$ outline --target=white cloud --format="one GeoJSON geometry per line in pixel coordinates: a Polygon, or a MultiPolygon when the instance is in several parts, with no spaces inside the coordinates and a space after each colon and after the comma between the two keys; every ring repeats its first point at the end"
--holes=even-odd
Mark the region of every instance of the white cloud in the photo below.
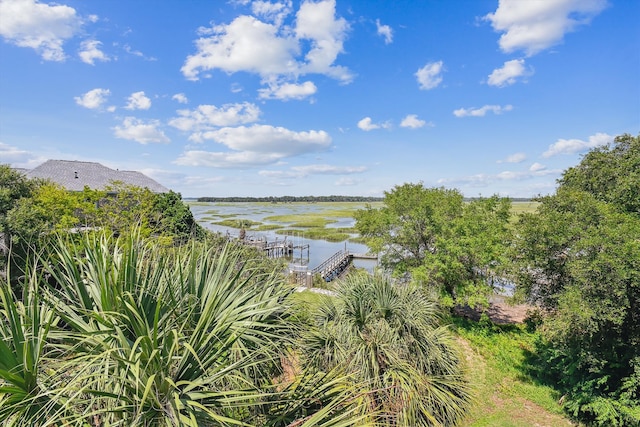
{"type": "Polygon", "coordinates": [[[128,104],[123,108],[130,110],[148,110],[151,106],[151,100],[147,97],[145,95],[144,91],[140,91],[131,94],[128,99],[128,104]]]}
{"type": "Polygon", "coordinates": [[[74,99],[78,105],[90,109],[99,109],[107,100],[107,98],[110,94],[110,90],[99,88],[91,90],[79,97],[74,97],[74,99]]]}
{"type": "Polygon", "coordinates": [[[348,177],[342,177],[335,182],[334,185],[339,186],[354,186],[360,183],[361,181],[362,180],[358,180],[348,177]]]}
{"type": "Polygon", "coordinates": [[[214,105],[201,105],[193,110],[177,110],[179,117],[171,119],[168,124],[183,131],[195,132],[207,130],[211,130],[217,127],[230,126],[256,122],[259,118],[261,111],[255,104],[244,102],[246,103],[229,104],[225,104],[219,108],[214,105]]]}
{"type": "Polygon", "coordinates": [[[401,121],[400,126],[402,127],[414,129],[420,128],[425,126],[426,125],[433,126],[433,124],[431,123],[427,124],[427,122],[418,118],[417,115],[413,114],[409,114],[401,121]]]}
{"type": "Polygon", "coordinates": [[[393,39],[393,31],[390,26],[386,25],[381,25],[379,19],[376,20],[377,34],[383,37],[385,41],[385,44],[389,44],[392,43],[393,39]]]}
{"type": "Polygon", "coordinates": [[[523,162],[526,158],[526,154],[519,152],[521,153],[516,153],[509,155],[506,159],[502,160],[498,160],[497,163],[519,163],[523,162]]]}
{"type": "Polygon", "coordinates": [[[542,156],[546,158],[561,154],[572,154],[586,151],[595,147],[605,145],[612,142],[614,138],[606,133],[597,133],[589,137],[588,141],[584,141],[577,139],[560,139],[549,147],[542,155],[542,156]]]}
{"type": "Polygon", "coordinates": [[[439,61],[437,62],[432,62],[428,63],[423,67],[418,70],[415,75],[419,84],[420,89],[424,90],[428,90],[432,89],[436,87],[441,83],[443,79],[441,74],[444,70],[443,61],[439,61]]]}
{"type": "Polygon", "coordinates": [[[281,25],[285,17],[292,13],[292,1],[280,2],[273,2],[257,0],[251,4],[253,14],[268,21],[274,22],[277,26],[281,25]]]}
{"type": "Polygon", "coordinates": [[[359,166],[355,167],[353,166],[343,167],[325,164],[312,164],[314,165],[296,166],[291,168],[292,170],[300,173],[304,176],[311,175],[335,175],[356,174],[365,172],[367,168],[363,166],[359,166]]]}
{"type": "Polygon", "coordinates": [[[546,166],[543,165],[537,162],[536,162],[532,164],[529,169],[532,172],[537,172],[542,171],[546,169],[546,166]]]}
{"type": "Polygon", "coordinates": [[[368,170],[365,166],[348,166],[344,167],[325,164],[311,164],[313,165],[295,166],[287,171],[281,171],[265,170],[259,171],[259,175],[269,178],[276,179],[297,179],[306,177],[312,175],[346,175],[359,174],[368,170]]]}
{"type": "Polygon", "coordinates": [[[81,47],[79,53],[79,55],[82,61],[88,64],[93,65],[96,60],[104,62],[110,61],[110,57],[100,50],[101,42],[96,40],[86,40],[81,43],[81,47]]]}
{"type": "Polygon", "coordinates": [[[522,171],[503,171],[496,174],[486,174],[482,173],[468,176],[449,179],[441,179],[437,180],[437,184],[448,185],[470,185],[476,187],[480,187],[488,185],[495,182],[504,181],[523,181],[551,175],[559,175],[563,172],[558,169],[551,170],[539,164],[535,163],[528,170],[522,171]]]}
{"type": "Polygon", "coordinates": [[[17,46],[31,48],[37,51],[45,61],[64,61],[66,57],[63,49],[63,45],[65,41],[74,37],[82,27],[83,21],[76,13],[74,8],[64,5],[40,3],[34,0],[2,0],[0,4],[0,34],[9,42],[17,46]]]}
{"type": "Polygon", "coordinates": [[[359,121],[357,125],[361,130],[365,131],[369,131],[381,128],[389,129],[391,126],[390,122],[378,123],[379,124],[373,123],[372,124],[372,119],[369,117],[365,117],[359,121]]]}
{"type": "Polygon", "coordinates": [[[239,16],[229,24],[215,26],[206,31],[214,34],[209,37],[202,37],[196,41],[197,53],[193,55],[188,56],[181,70],[186,78],[190,80],[198,80],[201,72],[216,69],[231,73],[242,71],[252,72],[264,76],[295,73],[297,67],[293,56],[299,48],[294,37],[280,37],[278,33],[278,27],[272,24],[265,23],[251,16],[239,16]]]}
{"type": "Polygon", "coordinates": [[[343,52],[343,43],[346,37],[349,26],[345,19],[335,17],[335,0],[326,0],[317,2],[306,1],[302,3],[297,13],[295,33],[298,40],[310,40],[311,48],[305,56],[306,63],[300,67],[303,73],[314,73],[325,74],[346,83],[352,80],[353,76],[345,67],[332,65],[339,54],[343,52]]]}
{"type": "Polygon", "coordinates": [[[490,21],[494,30],[502,33],[499,42],[500,48],[507,53],[522,50],[530,56],[561,42],[565,34],[575,30],[578,26],[588,24],[592,18],[601,12],[607,5],[607,0],[544,0],[538,1],[506,0],[500,0],[497,10],[493,13],[487,14],[484,19],[490,21]]]}
{"type": "Polygon", "coordinates": [[[519,77],[528,77],[533,73],[531,69],[527,70],[525,67],[525,59],[517,59],[515,60],[507,61],[504,63],[502,68],[495,69],[488,77],[487,85],[488,84],[492,86],[503,87],[514,84],[519,77]]]}
{"type": "Polygon", "coordinates": [[[217,69],[229,73],[244,71],[258,74],[267,82],[282,79],[294,79],[298,76],[311,73],[326,75],[346,83],[352,80],[353,76],[347,68],[333,64],[339,54],[343,52],[343,44],[349,27],[345,19],[335,17],[335,0],[326,0],[317,2],[303,2],[295,16],[295,25],[284,25],[279,18],[289,14],[290,3],[255,3],[254,13],[262,17],[272,17],[273,23],[265,22],[253,16],[242,15],[236,18],[230,23],[200,29],[201,38],[195,41],[197,52],[188,56],[181,70],[186,79],[198,80],[204,72],[217,69]]]}
{"type": "Polygon", "coordinates": [[[123,49],[126,53],[143,58],[144,60],[151,61],[157,61],[157,58],[153,57],[147,57],[145,54],[138,50],[133,49],[130,45],[126,44],[123,47],[123,49]]]}
{"type": "Polygon", "coordinates": [[[267,125],[255,125],[248,127],[228,127],[203,133],[201,137],[224,145],[231,151],[221,152],[210,152],[202,150],[187,151],[176,160],[176,164],[191,166],[202,166],[226,168],[237,167],[252,167],[276,163],[282,159],[326,150],[331,146],[331,137],[324,131],[315,131],[297,132],[281,127],[275,127],[267,125]]]}
{"type": "Polygon", "coordinates": [[[261,89],[258,90],[260,99],[278,99],[283,100],[296,99],[298,100],[303,99],[316,93],[317,89],[316,85],[311,81],[307,81],[300,84],[295,83],[273,84],[269,85],[269,88],[261,89]]]}
{"type": "Polygon", "coordinates": [[[174,100],[182,104],[186,104],[188,103],[188,99],[184,93],[177,93],[172,96],[172,100],[174,100]]]}
{"type": "Polygon", "coordinates": [[[29,169],[38,165],[47,159],[42,156],[38,156],[28,151],[0,142],[0,163],[8,163],[15,167],[25,168],[29,169]]]}
{"type": "Polygon", "coordinates": [[[117,126],[113,128],[114,134],[117,138],[131,140],[144,144],[153,143],[166,143],[170,142],[169,138],[159,128],[160,122],[156,120],[152,120],[145,122],[139,119],[132,117],[126,117],[123,121],[122,126],[117,126]]]}
{"type": "Polygon", "coordinates": [[[487,112],[492,112],[497,115],[504,113],[513,109],[513,105],[498,106],[500,105],[486,105],[480,108],[470,108],[468,109],[462,108],[454,110],[453,114],[457,117],[465,117],[469,116],[476,117],[481,117],[485,116],[487,112]]]}

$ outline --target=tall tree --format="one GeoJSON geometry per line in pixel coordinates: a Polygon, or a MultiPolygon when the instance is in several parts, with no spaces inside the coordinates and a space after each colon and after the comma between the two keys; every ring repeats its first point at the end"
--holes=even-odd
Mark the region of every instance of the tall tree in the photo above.
{"type": "Polygon", "coordinates": [[[509,237],[509,200],[495,196],[466,203],[458,190],[439,188],[426,188],[421,184],[403,184],[384,194],[384,206],[378,210],[371,207],[355,212],[356,228],[374,251],[381,252],[382,266],[398,276],[406,275],[426,286],[434,288],[441,292],[448,304],[463,299],[472,304],[486,302],[486,296],[491,290],[489,283],[491,277],[497,273],[504,260],[503,256],[509,237]]]}
{"type": "Polygon", "coordinates": [[[629,134],[623,134],[615,138],[612,144],[594,148],[586,154],[578,165],[565,171],[559,182],[561,187],[581,190],[591,194],[599,200],[613,204],[625,211],[640,215],[640,134],[635,137],[629,134]]]}
{"type": "Polygon", "coordinates": [[[514,250],[513,275],[519,293],[547,311],[542,330],[545,344],[542,348],[544,371],[566,394],[566,406],[574,415],[598,425],[640,425],[640,222],[635,203],[640,190],[638,170],[634,165],[640,165],[639,139],[624,135],[617,138],[614,147],[596,148],[587,154],[579,165],[566,171],[555,194],[542,198],[537,213],[523,215],[518,222],[514,250]]]}

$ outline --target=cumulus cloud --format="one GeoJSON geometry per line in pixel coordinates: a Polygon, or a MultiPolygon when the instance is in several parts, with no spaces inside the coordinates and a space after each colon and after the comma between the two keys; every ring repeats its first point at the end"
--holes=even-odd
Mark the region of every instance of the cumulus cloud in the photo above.
{"type": "Polygon", "coordinates": [[[562,154],[573,154],[587,151],[595,147],[605,145],[613,141],[614,137],[604,133],[597,133],[589,137],[587,141],[576,139],[560,139],[555,143],[550,145],[547,150],[541,155],[546,158],[562,154]]]}
{"type": "Polygon", "coordinates": [[[249,127],[227,127],[202,133],[202,138],[224,145],[229,151],[212,152],[201,150],[186,151],[174,162],[180,165],[228,168],[241,167],[253,167],[276,163],[282,159],[325,150],[331,146],[331,137],[324,131],[309,131],[297,132],[281,127],[276,127],[268,125],[254,125],[249,127]]]}
{"type": "Polygon", "coordinates": [[[169,121],[169,125],[186,132],[198,132],[212,130],[217,127],[231,126],[256,122],[259,118],[261,111],[255,104],[244,102],[246,103],[225,104],[220,107],[213,105],[199,105],[195,110],[177,110],[178,117],[174,118],[169,121]]]}
{"type": "Polygon", "coordinates": [[[488,84],[492,86],[503,87],[511,85],[517,82],[518,78],[530,76],[533,72],[530,68],[528,71],[525,67],[525,59],[517,59],[515,60],[507,61],[504,63],[502,68],[495,69],[488,77],[487,85],[488,84]]]}
{"type": "Polygon", "coordinates": [[[258,0],[251,3],[252,12],[254,15],[263,19],[274,23],[278,26],[280,26],[285,18],[292,13],[292,1],[278,2],[274,2],[258,0]]]}
{"type": "Polygon", "coordinates": [[[379,123],[377,124],[372,122],[372,119],[369,117],[365,117],[359,121],[357,125],[361,130],[365,131],[369,131],[381,128],[390,128],[390,125],[391,126],[389,122],[379,123]]]}
{"type": "Polygon", "coordinates": [[[531,56],[562,41],[566,33],[576,30],[579,26],[588,24],[592,18],[601,12],[607,5],[607,0],[550,0],[540,1],[500,0],[497,10],[493,13],[488,14],[483,18],[490,22],[495,31],[502,33],[499,42],[500,49],[507,53],[520,50],[531,56]]]}
{"type": "Polygon", "coordinates": [[[260,99],[274,99],[285,100],[294,99],[299,100],[311,96],[317,92],[317,87],[312,81],[307,81],[300,84],[294,83],[272,84],[267,88],[258,90],[260,99]]]}
{"type": "Polygon", "coordinates": [[[419,84],[420,89],[424,90],[428,90],[432,89],[436,87],[441,83],[443,79],[441,74],[444,70],[443,61],[439,61],[437,62],[432,62],[428,63],[423,67],[418,70],[415,75],[419,84]]]}
{"type": "Polygon", "coordinates": [[[298,76],[312,73],[326,75],[346,83],[351,81],[353,76],[347,68],[334,64],[339,54],[343,52],[343,46],[349,27],[345,19],[336,17],[335,0],[325,0],[316,2],[303,2],[295,15],[295,21],[286,26],[282,21],[289,14],[291,7],[290,2],[279,3],[253,2],[253,12],[266,21],[261,20],[254,16],[243,15],[236,18],[230,23],[200,29],[200,38],[195,41],[196,53],[187,57],[181,71],[188,80],[195,80],[208,76],[207,72],[216,69],[229,73],[244,71],[260,75],[265,82],[287,79],[294,79],[298,76]]]}
{"type": "Polygon", "coordinates": [[[526,158],[526,154],[519,152],[521,153],[516,153],[509,155],[506,159],[502,160],[498,160],[497,163],[519,163],[523,162],[526,158]]]}
{"type": "Polygon", "coordinates": [[[128,99],[128,104],[123,108],[130,110],[148,110],[151,106],[151,100],[147,97],[145,95],[144,91],[140,91],[131,94],[128,99]]]}
{"type": "Polygon", "coordinates": [[[392,43],[393,39],[393,32],[390,26],[381,24],[379,19],[376,20],[377,34],[383,37],[385,41],[385,44],[388,44],[392,43]]]}
{"type": "Polygon", "coordinates": [[[481,117],[486,116],[487,112],[491,112],[497,115],[513,110],[513,105],[507,105],[503,106],[497,105],[486,105],[480,108],[467,108],[469,109],[462,108],[454,110],[453,114],[457,117],[469,117],[467,116],[476,117],[481,117]]]}
{"type": "Polygon", "coordinates": [[[66,57],[63,48],[64,42],[74,37],[80,30],[84,20],[78,16],[75,9],[66,5],[52,4],[46,4],[33,0],[2,0],[0,4],[0,34],[8,42],[20,47],[32,48],[46,61],[64,61],[66,57]]]}
{"type": "Polygon", "coordinates": [[[110,94],[110,90],[101,88],[97,88],[87,92],[79,97],[74,97],[74,99],[78,105],[90,109],[98,109],[102,107],[106,102],[107,98],[110,94]]]}
{"type": "Polygon", "coordinates": [[[184,93],[177,93],[172,96],[172,100],[174,100],[182,104],[186,104],[188,103],[188,99],[184,93]]]}
{"type": "MultiPolygon", "coordinates": [[[[418,118],[416,114],[409,114],[401,121],[400,126],[403,127],[408,128],[415,129],[423,127],[428,124],[427,123],[427,122],[418,118]]],[[[430,122],[428,125],[433,126],[430,122]]]]}
{"type": "Polygon", "coordinates": [[[117,138],[131,140],[144,144],[153,143],[170,143],[169,139],[159,127],[161,126],[160,122],[156,120],[145,121],[132,117],[126,117],[123,121],[122,125],[114,127],[114,134],[117,138]]]}
{"type": "Polygon", "coordinates": [[[110,57],[100,50],[101,42],[96,40],[86,40],[81,43],[81,47],[79,53],[81,60],[87,64],[94,65],[95,61],[101,61],[103,62],[110,61],[110,57]]]}

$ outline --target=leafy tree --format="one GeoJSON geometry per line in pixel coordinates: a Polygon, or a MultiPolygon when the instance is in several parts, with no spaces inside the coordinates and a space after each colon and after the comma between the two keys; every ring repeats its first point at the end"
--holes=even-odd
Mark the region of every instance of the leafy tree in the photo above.
{"type": "MultiPolygon", "coordinates": [[[[4,164],[0,164],[0,220],[0,227],[4,227],[4,219],[6,215],[15,205],[18,199],[29,197],[35,186],[35,182],[30,180],[23,174],[13,169],[8,165],[4,164]]],[[[0,228],[0,232],[2,232],[3,228],[0,228]]]]}
{"type": "Polygon", "coordinates": [[[462,299],[472,304],[486,302],[486,295],[492,291],[488,280],[499,271],[509,236],[509,216],[510,202],[497,196],[465,203],[462,194],[456,190],[440,188],[426,188],[421,184],[404,184],[385,193],[384,206],[379,209],[368,208],[355,212],[356,228],[374,251],[381,252],[381,264],[398,276],[407,275],[426,286],[435,287],[445,298],[444,303],[451,304],[456,300],[462,299]]]}
{"type": "Polygon", "coordinates": [[[200,237],[204,236],[204,229],[196,223],[194,216],[188,206],[182,202],[180,194],[171,191],[167,193],[156,194],[153,203],[152,213],[150,222],[155,232],[161,234],[183,239],[191,236],[200,237]]]}
{"type": "Polygon", "coordinates": [[[634,137],[629,134],[623,134],[615,138],[613,143],[602,147],[596,147],[586,154],[578,165],[565,171],[559,182],[562,187],[575,189],[584,191],[594,196],[599,200],[613,204],[625,211],[640,215],[640,135],[634,137]]]}
{"type": "Polygon", "coordinates": [[[328,297],[315,314],[316,326],[304,335],[302,347],[305,352],[305,362],[326,371],[338,367],[351,374],[354,388],[365,397],[365,410],[371,414],[369,422],[375,425],[442,426],[454,425],[462,418],[469,403],[469,388],[463,377],[457,353],[446,328],[440,326],[436,304],[420,289],[414,286],[395,286],[384,277],[361,274],[347,278],[339,287],[335,298],[328,297]]]}
{"type": "Polygon", "coordinates": [[[621,173],[623,165],[640,164],[640,150],[629,148],[637,145],[637,138],[623,136],[616,138],[616,147],[597,148],[587,154],[579,165],[566,171],[555,194],[542,198],[537,213],[522,215],[518,223],[514,249],[513,275],[518,293],[546,310],[547,314],[541,329],[543,338],[540,351],[545,375],[566,393],[565,406],[574,415],[595,425],[640,425],[640,220],[634,207],[633,195],[627,191],[629,185],[637,189],[637,169],[624,177],[608,175],[621,173]]]}

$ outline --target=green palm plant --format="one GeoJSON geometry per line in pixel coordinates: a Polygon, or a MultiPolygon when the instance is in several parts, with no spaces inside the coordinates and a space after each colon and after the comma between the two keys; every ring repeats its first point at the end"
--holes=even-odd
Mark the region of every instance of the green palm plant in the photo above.
{"type": "Polygon", "coordinates": [[[305,375],[282,382],[273,380],[280,371],[280,356],[290,345],[291,329],[285,304],[291,291],[276,272],[255,271],[233,246],[217,247],[197,243],[176,249],[158,248],[134,234],[115,239],[105,234],[90,234],[77,241],[61,237],[40,255],[22,286],[28,296],[22,303],[3,282],[0,354],[0,422],[21,426],[180,426],[321,425],[346,426],[358,419],[353,405],[345,405],[350,391],[340,374],[305,375]],[[33,357],[24,356],[24,346],[29,346],[33,357]]]}
{"type": "Polygon", "coordinates": [[[316,327],[303,335],[303,346],[306,350],[306,362],[321,369],[330,369],[339,366],[351,373],[357,393],[365,395],[367,408],[372,414],[370,421],[374,425],[439,426],[455,425],[464,415],[470,399],[470,390],[461,370],[458,354],[447,329],[439,325],[437,305],[419,289],[411,286],[395,286],[384,277],[361,274],[347,277],[337,289],[337,298],[328,297],[316,312],[316,327]]]}
{"type": "MultiPolygon", "coordinates": [[[[26,288],[19,301],[15,296],[7,281],[0,278],[0,358],[0,419],[8,425],[18,423],[20,419],[28,419],[45,414],[57,413],[61,407],[52,396],[43,392],[43,385],[39,381],[42,360],[46,357],[48,349],[46,345],[50,329],[57,319],[52,310],[40,303],[38,287],[26,288]]],[[[34,273],[27,271],[30,276],[34,273]]]]}

